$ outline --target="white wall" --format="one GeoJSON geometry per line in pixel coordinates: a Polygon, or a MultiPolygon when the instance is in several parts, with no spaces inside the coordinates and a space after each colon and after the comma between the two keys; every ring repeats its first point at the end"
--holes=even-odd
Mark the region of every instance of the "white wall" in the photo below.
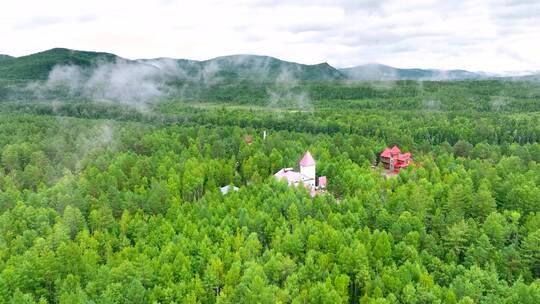
{"type": "Polygon", "coordinates": [[[300,166],[300,173],[310,178],[315,179],[316,177],[316,167],[314,164],[313,166],[309,166],[303,167],[305,166],[300,166]]]}

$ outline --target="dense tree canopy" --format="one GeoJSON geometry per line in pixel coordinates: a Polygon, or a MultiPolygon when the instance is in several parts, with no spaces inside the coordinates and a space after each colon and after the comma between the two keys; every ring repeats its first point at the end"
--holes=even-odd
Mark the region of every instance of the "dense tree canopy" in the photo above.
{"type": "MultiPolygon", "coordinates": [[[[438,109],[415,109],[416,105],[390,108],[386,104],[392,95],[363,100],[313,102],[308,110],[167,101],[140,109],[99,102],[44,102],[4,103],[0,117],[0,303],[540,303],[540,114],[513,108],[504,110],[480,109],[463,110],[468,102],[458,94],[454,105],[445,92],[487,91],[487,83],[428,83],[425,89],[443,100],[438,109]],[[307,148],[317,160],[317,174],[328,176],[328,193],[312,198],[306,189],[289,187],[271,177],[281,167],[294,167],[307,148]],[[392,178],[382,177],[380,165],[372,167],[382,149],[393,144],[413,153],[414,164],[392,178]],[[220,186],[237,185],[240,191],[221,195],[220,186]],[[253,136],[253,144],[245,142],[245,135],[253,136]]],[[[392,105],[407,105],[409,88],[404,85],[392,105]]],[[[520,85],[503,84],[505,91],[518,93],[520,85]]]]}

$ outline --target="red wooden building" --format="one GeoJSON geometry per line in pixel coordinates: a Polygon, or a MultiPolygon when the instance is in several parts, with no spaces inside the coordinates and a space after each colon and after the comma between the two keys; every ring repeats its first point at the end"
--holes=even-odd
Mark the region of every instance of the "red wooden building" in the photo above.
{"type": "Polygon", "coordinates": [[[386,169],[391,171],[397,174],[401,168],[407,167],[410,163],[411,157],[411,153],[401,153],[401,150],[395,145],[391,148],[386,148],[380,155],[380,160],[383,164],[386,169]]]}

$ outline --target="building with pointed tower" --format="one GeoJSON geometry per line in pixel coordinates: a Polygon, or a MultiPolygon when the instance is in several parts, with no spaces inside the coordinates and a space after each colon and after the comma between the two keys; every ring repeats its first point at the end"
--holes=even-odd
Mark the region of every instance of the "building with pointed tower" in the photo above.
{"type": "Polygon", "coordinates": [[[315,187],[316,171],[316,163],[314,159],[309,151],[306,151],[306,152],[303,157],[300,161],[299,163],[300,173],[304,178],[305,176],[305,183],[309,183],[310,187],[315,187]]]}
{"type": "Polygon", "coordinates": [[[299,173],[292,168],[283,168],[273,175],[279,180],[287,180],[288,184],[295,186],[302,185],[310,190],[311,195],[314,196],[318,193],[317,190],[324,189],[326,186],[326,182],[327,180],[325,176],[319,177],[319,184],[323,183],[325,185],[316,185],[316,162],[315,160],[309,151],[306,151],[304,155],[298,164],[299,166],[299,173]]]}

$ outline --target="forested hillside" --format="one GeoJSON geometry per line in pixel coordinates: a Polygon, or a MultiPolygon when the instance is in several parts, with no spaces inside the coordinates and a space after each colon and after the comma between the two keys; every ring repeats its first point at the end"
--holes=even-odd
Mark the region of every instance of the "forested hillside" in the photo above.
{"type": "Polygon", "coordinates": [[[78,51],[60,48],[53,49],[26,56],[15,58],[12,57],[2,61],[0,65],[0,79],[21,80],[46,80],[51,70],[57,65],[74,65],[83,67],[87,67],[95,63],[99,60],[108,61],[113,61],[119,57],[111,54],[105,53],[78,51]]]}
{"type": "Polygon", "coordinates": [[[164,100],[133,104],[79,99],[12,99],[5,96],[0,104],[0,303],[540,303],[540,136],[539,89],[532,82],[486,82],[298,83],[284,87],[290,93],[274,99],[262,83],[234,82],[227,86],[210,86],[189,98],[164,100]],[[317,159],[317,174],[328,176],[328,193],[312,197],[306,189],[290,187],[271,176],[282,167],[294,167],[306,149],[317,159]],[[394,177],[384,178],[380,164],[372,168],[383,148],[396,144],[413,155],[414,163],[394,177]],[[220,186],[236,185],[240,191],[222,195],[220,186]],[[244,139],[252,135],[252,145],[244,139]]]}
{"type": "Polygon", "coordinates": [[[102,71],[103,66],[112,65],[117,69],[131,67],[131,73],[135,67],[139,72],[143,69],[157,69],[156,73],[170,81],[184,80],[199,81],[230,81],[245,80],[266,81],[317,80],[321,81],[332,80],[342,80],[346,78],[341,72],[325,63],[308,65],[284,61],[269,56],[241,55],[225,56],[203,61],[164,58],[133,60],[125,59],[113,54],[73,50],[61,48],[56,48],[49,50],[17,58],[0,55],[0,80],[34,80],[47,80],[54,68],[66,67],[79,69],[85,73],[90,74],[102,71]]]}
{"type": "Polygon", "coordinates": [[[68,66],[80,68],[88,72],[98,69],[105,64],[118,63],[158,68],[161,74],[166,75],[169,81],[184,80],[212,82],[246,80],[258,82],[318,81],[341,80],[386,81],[409,80],[421,80],[425,81],[487,79],[495,77],[484,73],[461,70],[451,70],[408,68],[397,68],[381,64],[366,64],[348,68],[335,68],[327,63],[311,64],[303,64],[281,60],[273,57],[247,54],[224,56],[201,61],[185,59],[162,58],[130,60],[113,54],[105,53],[73,50],[62,48],[55,48],[49,50],[16,58],[0,54],[0,80],[45,80],[55,66],[68,66]]]}
{"type": "Polygon", "coordinates": [[[390,66],[378,64],[367,64],[349,68],[340,69],[349,79],[356,80],[436,80],[454,80],[477,79],[486,77],[486,75],[471,72],[463,70],[447,70],[425,69],[412,68],[406,69],[395,68],[390,66]]]}
{"type": "Polygon", "coordinates": [[[0,54],[0,61],[2,60],[6,60],[12,58],[11,56],[3,54],[0,54]]]}

